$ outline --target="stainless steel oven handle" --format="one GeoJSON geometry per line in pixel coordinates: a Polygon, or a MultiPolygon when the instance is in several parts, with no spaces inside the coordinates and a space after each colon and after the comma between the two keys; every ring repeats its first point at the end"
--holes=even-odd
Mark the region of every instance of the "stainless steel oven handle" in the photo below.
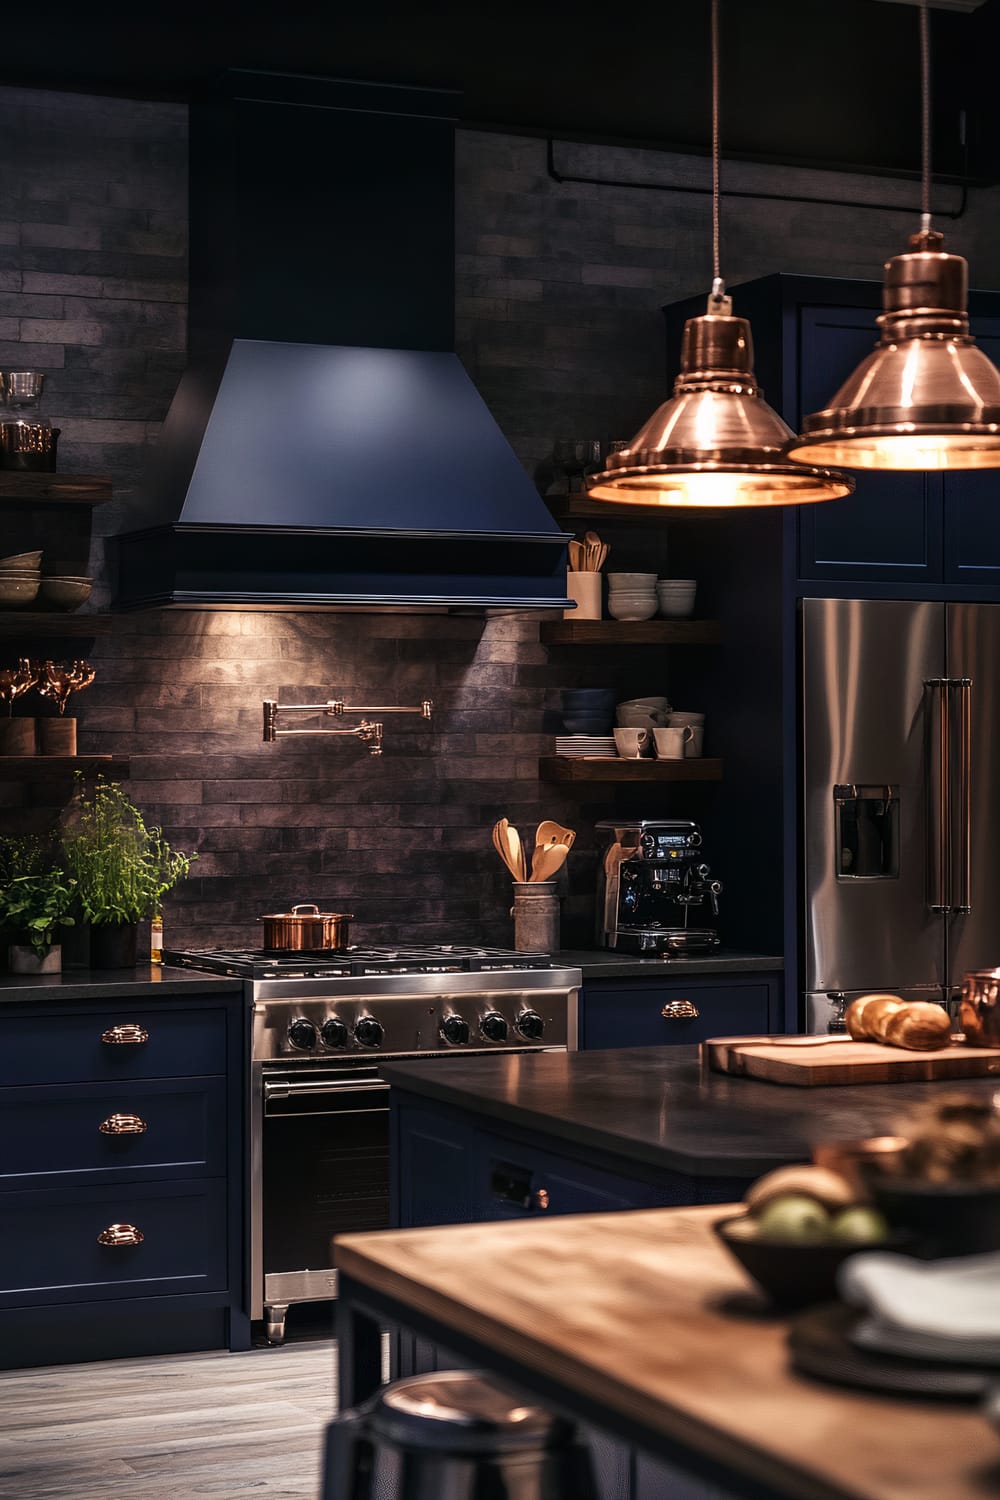
{"type": "Polygon", "coordinates": [[[298,1109],[291,1113],[269,1111],[265,1105],[264,1118],[270,1122],[282,1121],[293,1122],[313,1118],[323,1118],[329,1120],[341,1120],[351,1116],[362,1116],[370,1120],[382,1115],[388,1116],[390,1112],[388,1105],[362,1109],[358,1108],[348,1109],[335,1108],[298,1109]]]}
{"type": "Polygon", "coordinates": [[[357,1084],[332,1080],[322,1083],[307,1081],[293,1081],[276,1083],[265,1080],[263,1090],[265,1100],[294,1096],[366,1094],[388,1091],[389,1085],[383,1081],[357,1084]]]}

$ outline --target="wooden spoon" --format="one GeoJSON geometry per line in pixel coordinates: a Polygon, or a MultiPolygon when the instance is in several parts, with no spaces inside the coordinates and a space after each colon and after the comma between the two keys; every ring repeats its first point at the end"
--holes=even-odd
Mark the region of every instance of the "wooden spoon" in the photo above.
{"type": "Polygon", "coordinates": [[[571,847],[576,835],[574,831],[563,827],[553,820],[543,820],[536,829],[535,845],[551,845],[557,843],[566,843],[567,849],[571,847]]]}
{"type": "Polygon", "coordinates": [[[568,847],[561,843],[545,846],[535,852],[537,858],[533,859],[531,878],[531,882],[540,882],[552,879],[564,863],[568,853],[568,847]]]}
{"type": "Polygon", "coordinates": [[[492,832],[493,843],[496,850],[509,872],[516,881],[520,879],[519,870],[512,864],[510,849],[507,837],[508,824],[506,819],[501,819],[494,826],[492,832]]]}
{"type": "Polygon", "coordinates": [[[509,864],[516,881],[523,883],[527,880],[524,855],[518,830],[514,827],[508,824],[506,831],[506,835],[510,858],[509,864]]]}

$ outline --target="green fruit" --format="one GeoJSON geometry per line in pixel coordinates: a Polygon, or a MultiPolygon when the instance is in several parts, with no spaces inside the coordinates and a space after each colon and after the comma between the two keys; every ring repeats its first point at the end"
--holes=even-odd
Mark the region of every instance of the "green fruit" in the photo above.
{"type": "Polygon", "coordinates": [[[832,1225],[832,1233],[837,1240],[854,1243],[878,1243],[887,1238],[889,1233],[889,1227],[881,1213],[874,1209],[862,1206],[856,1206],[845,1210],[835,1216],[832,1225]]]}
{"type": "Polygon", "coordinates": [[[800,1194],[784,1194],[775,1198],[764,1207],[757,1219],[759,1237],[795,1243],[815,1243],[830,1239],[831,1219],[825,1208],[814,1199],[800,1194]]]}

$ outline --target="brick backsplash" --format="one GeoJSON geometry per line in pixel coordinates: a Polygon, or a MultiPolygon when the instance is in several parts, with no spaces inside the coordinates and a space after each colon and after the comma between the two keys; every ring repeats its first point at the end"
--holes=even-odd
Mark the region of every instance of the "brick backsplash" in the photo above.
{"type": "MultiPolygon", "coordinates": [[[[563,933],[573,943],[589,938],[594,870],[593,822],[617,811],[697,816],[702,788],[654,796],[640,789],[571,795],[537,781],[538,754],[551,747],[560,685],[615,683],[625,694],[670,688],[666,660],[654,653],[577,652],[539,646],[537,622],[523,618],[168,612],[122,617],[89,653],[99,670],[95,685],[76,700],[81,750],[127,752],[132,758],[131,794],[177,845],[200,854],[192,875],[166,906],[168,944],[249,944],[257,940],[256,916],[305,899],[352,912],[361,941],[512,941],[509,882],[489,842],[492,821],[506,814],[526,832],[550,816],[581,831],[564,877],[563,933]],[[261,743],[261,699],[308,701],[341,695],[358,702],[436,702],[433,723],[389,717],[381,760],[350,740],[261,743]]],[[[115,501],[95,512],[91,561],[98,605],[109,599],[102,538],[126,527],[144,465],[186,360],[186,113],[176,104],[4,88],[0,93],[0,127],[6,146],[0,205],[0,368],[29,367],[47,371],[46,410],[60,431],[60,468],[112,475],[115,501]]],[[[629,436],[665,393],[661,304],[708,288],[708,200],[644,187],[604,187],[551,180],[541,139],[462,130],[457,141],[457,309],[459,353],[529,472],[542,471],[556,435],[629,436]]],[[[722,256],[731,283],[777,270],[877,277],[884,257],[900,248],[911,222],[889,208],[830,209],[744,199],[726,205],[722,256]]],[[[642,182],[703,183],[704,160],[622,148],[564,144],[558,151],[560,172],[642,182]]],[[[725,169],[730,186],[808,192],[899,205],[913,202],[912,184],[826,175],[819,188],[806,172],[741,164],[725,169]]],[[[1000,278],[1000,242],[989,233],[998,195],[973,193],[966,218],[949,231],[949,244],[973,258],[977,285],[1000,278]]],[[[619,532],[617,564],[666,563],[665,537],[619,532]]],[[[22,826],[22,792],[0,787],[0,820],[22,826]]],[[[45,543],[58,550],[62,533],[54,517],[45,543]]]]}

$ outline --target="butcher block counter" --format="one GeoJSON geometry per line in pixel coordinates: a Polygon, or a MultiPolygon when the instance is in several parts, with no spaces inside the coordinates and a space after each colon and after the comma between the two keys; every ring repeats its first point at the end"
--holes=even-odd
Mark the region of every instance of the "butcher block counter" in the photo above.
{"type": "Polygon", "coordinates": [[[1000,1492],[1000,1437],[973,1405],[878,1396],[802,1378],[788,1368],[786,1319],[770,1314],[712,1232],[712,1222],[732,1209],[719,1206],[605,1214],[350,1235],[336,1241],[336,1260],[342,1277],[338,1320],[343,1398],[360,1399],[377,1379],[377,1348],[371,1337],[378,1320],[401,1325],[615,1435],[673,1466],[678,1478],[658,1494],[828,1500],[995,1500],[1000,1492]]]}

